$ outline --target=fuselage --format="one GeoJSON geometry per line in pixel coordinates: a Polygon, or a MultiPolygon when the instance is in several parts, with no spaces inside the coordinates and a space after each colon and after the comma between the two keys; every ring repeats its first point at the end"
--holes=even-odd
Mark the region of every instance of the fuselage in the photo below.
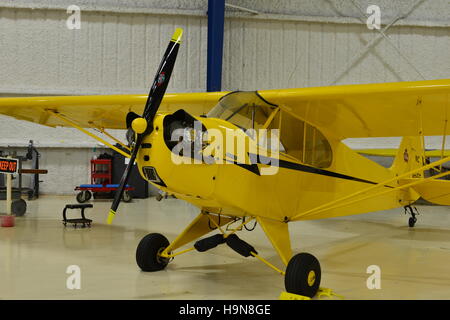
{"type": "MultiPolygon", "coordinates": [[[[397,190],[347,205],[314,212],[314,208],[370,187],[394,177],[394,172],[358,154],[339,141],[328,138],[333,157],[330,166],[326,168],[317,168],[306,164],[282,152],[278,154],[278,164],[274,155],[272,163],[268,164],[267,158],[271,158],[271,151],[260,147],[242,130],[231,123],[221,119],[194,117],[198,121],[208,130],[213,129],[223,134],[223,139],[227,138],[226,132],[233,131],[236,136],[232,139],[247,138],[244,155],[238,156],[236,149],[207,151],[214,156],[214,161],[207,163],[201,159],[194,159],[191,154],[180,155],[173,152],[172,146],[168,146],[167,133],[165,138],[164,130],[169,130],[163,121],[169,114],[155,116],[153,130],[145,139],[137,157],[137,163],[142,177],[169,194],[186,201],[208,212],[233,216],[256,216],[283,221],[314,219],[342,216],[389,209],[406,205],[416,200],[417,196],[406,191],[397,190]],[[266,161],[252,160],[250,156],[256,150],[266,161]],[[262,174],[263,169],[275,169],[276,174],[262,174]]],[[[358,196],[366,196],[372,192],[393,189],[399,182],[394,182],[358,196]]]]}

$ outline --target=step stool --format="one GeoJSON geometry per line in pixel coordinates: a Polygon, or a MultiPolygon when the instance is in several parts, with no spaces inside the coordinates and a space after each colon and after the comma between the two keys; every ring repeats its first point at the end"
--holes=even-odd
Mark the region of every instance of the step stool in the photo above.
{"type": "Polygon", "coordinates": [[[71,223],[74,224],[75,229],[76,228],[78,224],[82,224],[83,229],[86,225],[89,227],[91,227],[92,220],[91,219],[87,219],[84,214],[84,210],[87,208],[93,208],[93,204],[67,204],[64,209],[63,212],[63,223],[66,228],[67,223],[71,223]],[[73,219],[67,219],[66,214],[67,209],[81,209],[81,218],[73,219]]]}

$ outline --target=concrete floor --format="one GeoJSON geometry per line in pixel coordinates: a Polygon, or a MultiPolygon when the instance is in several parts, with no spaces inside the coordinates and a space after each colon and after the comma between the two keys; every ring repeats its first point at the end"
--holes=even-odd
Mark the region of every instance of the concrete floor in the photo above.
{"type": "MultiPolygon", "coordinates": [[[[0,228],[0,299],[277,299],[284,288],[284,278],[254,258],[243,258],[224,245],[204,253],[192,252],[179,256],[163,271],[152,273],[141,272],[135,262],[135,248],[142,237],[151,232],[161,232],[171,241],[196,215],[198,210],[175,198],[158,202],[153,198],[122,205],[112,227],[105,224],[110,202],[96,200],[93,209],[88,209],[87,216],[95,221],[91,229],[64,228],[61,222],[63,206],[68,203],[75,203],[74,197],[48,197],[28,202],[28,212],[25,217],[17,218],[15,228],[0,228]],[[81,270],[81,290],[69,290],[66,286],[67,275],[66,270],[69,265],[78,265],[81,270]]],[[[331,288],[347,299],[450,299],[450,207],[419,206],[421,214],[414,229],[407,228],[407,218],[401,209],[355,216],[316,221],[299,222],[290,224],[294,252],[310,252],[320,260],[322,269],[322,286],[331,288]],[[381,289],[368,290],[366,268],[371,265],[378,265],[381,269],[381,289]]],[[[258,226],[253,232],[242,231],[239,236],[255,246],[261,255],[279,267],[283,266],[261,230],[258,226]]],[[[4,209],[1,201],[0,210],[4,209]]]]}

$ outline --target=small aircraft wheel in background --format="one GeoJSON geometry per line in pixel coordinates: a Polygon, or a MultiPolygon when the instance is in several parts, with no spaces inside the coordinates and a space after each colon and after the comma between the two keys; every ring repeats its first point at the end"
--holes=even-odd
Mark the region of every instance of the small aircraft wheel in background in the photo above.
{"type": "Polygon", "coordinates": [[[26,213],[27,205],[26,201],[22,199],[20,199],[12,202],[11,207],[11,213],[18,217],[22,216],[26,213]]]}
{"type": "Polygon", "coordinates": [[[128,203],[132,201],[132,197],[129,191],[125,190],[124,191],[122,196],[122,200],[127,203],[128,203]]]}
{"type": "Polygon", "coordinates": [[[156,233],[151,233],[142,238],[137,248],[136,253],[136,261],[141,270],[149,272],[152,271],[158,271],[164,269],[167,265],[170,259],[163,258],[159,256],[159,253],[169,246],[169,242],[163,235],[156,233]]]}
{"type": "Polygon", "coordinates": [[[83,203],[91,199],[92,195],[88,190],[83,190],[77,194],[76,199],[79,203],[83,203]]]}
{"type": "Polygon", "coordinates": [[[308,253],[301,253],[292,257],[288,264],[285,275],[285,287],[287,292],[304,296],[313,297],[319,289],[321,277],[321,270],[319,261],[312,255],[308,253]]]}
{"type": "Polygon", "coordinates": [[[414,227],[417,220],[416,218],[410,217],[408,221],[409,227],[412,227],[410,228],[414,227]]]}

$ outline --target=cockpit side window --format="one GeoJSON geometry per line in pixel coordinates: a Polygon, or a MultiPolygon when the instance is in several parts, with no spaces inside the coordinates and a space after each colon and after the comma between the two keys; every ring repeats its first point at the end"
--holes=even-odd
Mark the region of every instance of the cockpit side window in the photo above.
{"type": "Polygon", "coordinates": [[[304,133],[304,122],[292,116],[288,113],[281,111],[280,137],[281,142],[284,147],[286,154],[290,155],[303,162],[304,144],[303,131],[304,133]]]}
{"type": "Polygon", "coordinates": [[[213,118],[219,118],[230,122],[245,131],[248,129],[261,129],[267,127],[267,129],[279,129],[279,146],[270,145],[270,139],[266,139],[257,143],[262,147],[272,150],[278,150],[306,164],[321,168],[325,168],[330,166],[332,162],[332,150],[330,145],[325,136],[316,128],[281,108],[267,101],[255,91],[236,91],[228,94],[222,97],[217,104],[206,116],[213,118]]]}
{"type": "Polygon", "coordinates": [[[332,162],[332,150],[330,144],[322,133],[316,128],[302,120],[295,117],[289,113],[281,109],[268,127],[274,129],[278,128],[280,131],[280,152],[283,152],[306,164],[320,168],[326,168],[330,166],[332,162]]]}

